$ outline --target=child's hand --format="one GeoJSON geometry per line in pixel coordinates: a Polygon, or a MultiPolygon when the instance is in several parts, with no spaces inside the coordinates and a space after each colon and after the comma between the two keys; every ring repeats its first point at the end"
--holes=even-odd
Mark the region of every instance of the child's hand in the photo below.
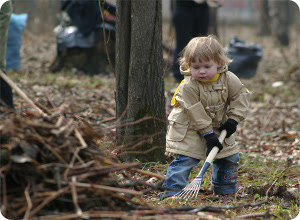
{"type": "Polygon", "coordinates": [[[208,157],[208,155],[212,149],[213,147],[217,146],[219,149],[219,153],[223,148],[223,147],[221,143],[219,141],[215,134],[216,133],[213,133],[209,134],[204,136],[204,137],[206,141],[207,149],[206,157],[207,155],[208,157]]]}
{"type": "Polygon", "coordinates": [[[217,130],[221,131],[225,129],[227,132],[226,138],[230,137],[236,130],[236,128],[238,124],[238,122],[237,122],[233,119],[229,119],[217,130]]]}

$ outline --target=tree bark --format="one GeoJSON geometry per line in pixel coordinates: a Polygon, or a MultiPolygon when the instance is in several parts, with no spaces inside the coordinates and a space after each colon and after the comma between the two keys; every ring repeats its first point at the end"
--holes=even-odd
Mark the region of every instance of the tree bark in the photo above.
{"type": "Polygon", "coordinates": [[[259,18],[258,29],[258,34],[262,36],[266,36],[271,34],[270,25],[269,23],[270,19],[269,11],[268,0],[262,0],[260,1],[261,5],[259,18]]]}
{"type": "Polygon", "coordinates": [[[219,37],[218,28],[218,7],[210,7],[210,17],[209,30],[209,34],[212,34],[218,37],[219,37]]]}
{"type": "Polygon", "coordinates": [[[119,0],[117,3],[117,23],[116,56],[116,66],[117,88],[116,94],[117,116],[120,121],[119,125],[124,127],[117,127],[118,143],[124,144],[121,159],[128,161],[135,159],[142,161],[158,161],[163,159],[164,155],[166,123],[164,88],[164,78],[162,60],[162,25],[161,0],[150,1],[144,0],[137,0],[125,1],[119,0]],[[139,123],[130,124],[127,122],[137,122],[139,119],[139,123]]]}
{"type": "Polygon", "coordinates": [[[288,22],[289,14],[289,0],[269,0],[268,3],[269,7],[269,11],[271,19],[271,25],[275,35],[278,40],[280,44],[285,46],[289,45],[289,20],[288,22]]]}

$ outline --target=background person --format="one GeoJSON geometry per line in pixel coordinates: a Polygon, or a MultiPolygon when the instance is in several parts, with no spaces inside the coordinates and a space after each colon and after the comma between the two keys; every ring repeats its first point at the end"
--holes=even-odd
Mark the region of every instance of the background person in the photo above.
{"type": "Polygon", "coordinates": [[[208,3],[204,0],[175,0],[174,9],[172,15],[172,20],[175,30],[176,46],[174,54],[173,61],[172,71],[176,82],[180,82],[183,78],[180,72],[178,60],[180,55],[180,53],[183,49],[193,37],[204,36],[208,34],[209,23],[210,17],[209,7],[208,3]]]}
{"type": "MultiPolygon", "coordinates": [[[[6,55],[7,41],[8,29],[12,12],[12,8],[11,1],[9,0],[5,0],[0,9],[0,70],[5,73],[6,67],[6,55]]],[[[0,106],[4,105],[9,108],[14,109],[13,100],[13,95],[11,87],[0,77],[0,106]]]]}

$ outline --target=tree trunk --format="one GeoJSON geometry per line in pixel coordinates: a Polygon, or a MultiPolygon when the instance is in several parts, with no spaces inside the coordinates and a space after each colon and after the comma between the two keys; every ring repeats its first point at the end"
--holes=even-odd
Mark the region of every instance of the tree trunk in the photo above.
{"type": "Polygon", "coordinates": [[[116,76],[117,80],[116,103],[117,118],[121,121],[117,127],[118,143],[122,143],[124,147],[120,155],[123,160],[130,161],[137,158],[141,161],[157,161],[162,160],[164,156],[166,121],[164,89],[164,78],[162,60],[162,25],[161,0],[150,1],[146,0],[127,0],[129,1],[117,0],[117,24],[116,47],[116,76]],[[128,122],[135,122],[130,124],[128,122]]]}
{"type": "Polygon", "coordinates": [[[289,45],[289,19],[288,21],[289,15],[289,9],[288,11],[289,6],[288,1],[290,0],[269,0],[268,3],[269,7],[269,11],[271,19],[271,23],[274,33],[280,44],[285,46],[289,45]]]}
{"type": "Polygon", "coordinates": [[[268,0],[261,0],[261,5],[259,18],[258,29],[258,34],[262,36],[266,36],[271,34],[269,20],[270,22],[269,8],[268,4],[268,0]]]}
{"type": "Polygon", "coordinates": [[[218,37],[219,37],[218,28],[218,7],[210,7],[210,17],[209,30],[209,34],[212,34],[218,37]]]}

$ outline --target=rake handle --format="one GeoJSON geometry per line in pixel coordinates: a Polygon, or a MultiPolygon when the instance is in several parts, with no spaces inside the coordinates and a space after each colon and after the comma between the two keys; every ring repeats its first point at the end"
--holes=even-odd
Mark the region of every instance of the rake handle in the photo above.
{"type": "MultiPolygon", "coordinates": [[[[202,179],[204,175],[204,174],[211,164],[217,153],[218,153],[219,149],[216,145],[210,152],[205,161],[197,177],[195,178],[202,181],[202,179]]],[[[227,132],[226,130],[222,130],[221,135],[220,133],[219,140],[221,144],[224,140],[226,136],[227,132]]]]}
{"type": "MultiPolygon", "coordinates": [[[[207,157],[205,162],[207,162],[211,164],[212,162],[219,150],[219,148],[215,146],[216,147],[212,147],[214,148],[212,149],[207,157]]],[[[224,128],[224,131],[223,129],[219,137],[219,141],[221,144],[224,140],[226,136],[227,132],[224,128]]]]}

